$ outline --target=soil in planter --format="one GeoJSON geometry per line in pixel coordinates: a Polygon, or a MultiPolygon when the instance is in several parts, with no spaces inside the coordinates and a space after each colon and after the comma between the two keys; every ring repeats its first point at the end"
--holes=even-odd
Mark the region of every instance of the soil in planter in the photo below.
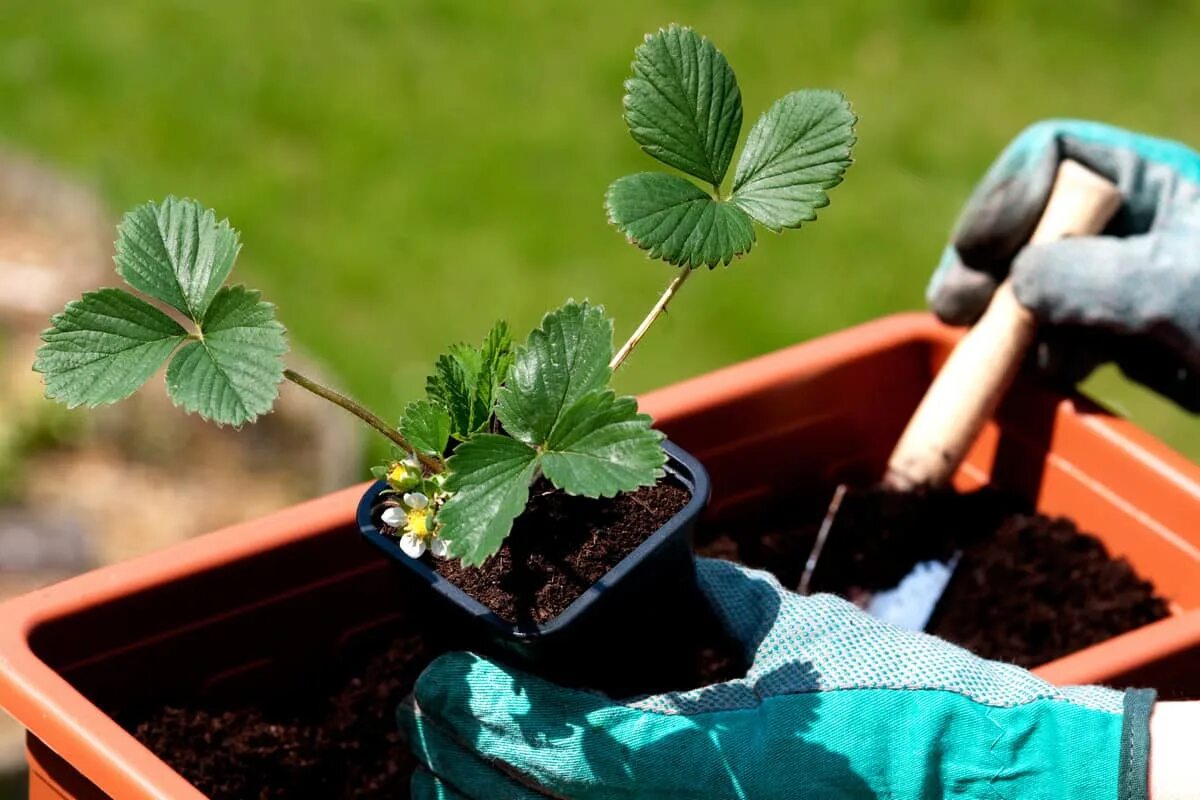
{"type": "MultiPolygon", "coordinates": [[[[945,560],[960,548],[963,556],[928,630],[985,657],[1033,667],[1168,616],[1167,604],[1122,558],[1112,559],[1099,539],[1079,531],[1071,520],[1035,514],[1022,499],[987,489],[965,494],[953,492],[898,493],[872,489],[851,491],[846,497],[813,576],[813,590],[831,592],[855,600],[872,591],[893,587],[921,560],[945,560]]],[[[699,550],[774,572],[786,586],[796,587],[816,535],[823,505],[799,509],[792,503],[764,509],[756,518],[708,528],[699,550]]]]}
{"type": "MultiPolygon", "coordinates": [[[[164,707],[131,710],[120,721],[142,742],[213,800],[319,797],[334,800],[377,800],[406,797],[414,762],[395,725],[395,708],[410,693],[416,677],[437,654],[462,645],[448,639],[449,631],[435,639],[413,627],[395,633],[391,639],[341,654],[337,662],[307,678],[273,690],[251,703],[214,704],[181,697],[164,707]]],[[[511,619],[550,620],[684,506],[691,495],[677,484],[665,482],[613,500],[595,501],[536,491],[502,551],[483,569],[455,569],[446,561],[435,562],[442,573],[501,615],[511,619]]],[[[741,653],[727,640],[705,607],[669,631],[671,644],[685,649],[687,658],[640,665],[641,691],[649,692],[708,685],[745,674],[741,653]]]]}
{"type": "Polygon", "coordinates": [[[257,702],[242,704],[211,704],[184,697],[163,708],[134,710],[121,719],[122,725],[212,800],[269,800],[312,797],[333,800],[381,800],[408,796],[408,785],[415,763],[395,724],[395,708],[410,692],[417,677],[438,652],[425,636],[410,628],[372,647],[347,653],[315,679],[264,694],[257,702]]]}
{"type": "MultiPolygon", "coordinates": [[[[944,557],[961,546],[965,553],[935,624],[935,632],[983,655],[1032,666],[1166,616],[1165,603],[1121,560],[1110,559],[1097,539],[1079,533],[1069,521],[1032,515],[1022,502],[989,490],[970,494],[895,495],[871,492],[848,498],[815,577],[815,589],[851,595],[895,585],[917,561],[944,557]]],[[[170,706],[131,712],[121,720],[147,746],[214,800],[311,797],[364,800],[405,797],[414,762],[395,728],[394,711],[424,667],[449,645],[410,627],[370,646],[345,654],[320,677],[264,697],[251,704],[217,706],[183,697],[170,706]]],[[[752,516],[740,514],[735,522],[712,522],[701,532],[698,550],[776,572],[785,585],[796,586],[825,506],[821,497],[809,505],[790,496],[752,516]]],[[[653,675],[656,690],[701,686],[743,675],[745,667],[712,620],[697,613],[692,642],[696,660],[679,675],[653,675]]],[[[539,595],[567,605],[569,592],[530,592],[497,602],[528,609],[543,607],[539,595]]],[[[536,505],[551,514],[566,513],[556,501],[536,505]]]]}
{"type": "MultiPolygon", "coordinates": [[[[447,645],[411,628],[342,656],[322,677],[274,693],[250,704],[215,705],[184,698],[164,707],[135,710],[120,719],[123,726],[212,800],[281,800],[285,798],[321,798],[325,800],[392,800],[408,797],[409,780],[417,765],[395,723],[395,708],[408,696],[418,675],[447,645]]],[[[740,659],[712,624],[696,626],[695,672],[674,676],[680,687],[706,685],[735,678],[746,673],[740,659]]]]}

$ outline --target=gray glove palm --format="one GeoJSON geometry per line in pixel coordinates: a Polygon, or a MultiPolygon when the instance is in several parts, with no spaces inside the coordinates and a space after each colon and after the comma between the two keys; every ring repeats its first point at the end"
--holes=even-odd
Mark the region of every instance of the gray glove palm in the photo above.
{"type": "Polygon", "coordinates": [[[1200,155],[1185,146],[1096,123],[1072,121],[1049,121],[1035,124],[1016,138],[994,163],[966,205],[927,293],[931,307],[946,323],[970,324],[981,315],[998,283],[1011,273],[1017,298],[1043,322],[1037,366],[1066,381],[1079,381],[1101,362],[1115,361],[1130,378],[1140,381],[1192,411],[1200,411],[1200,155]],[[1024,248],[1046,204],[1059,161],[1071,158],[1116,182],[1126,200],[1101,237],[1075,238],[1024,248]]]}

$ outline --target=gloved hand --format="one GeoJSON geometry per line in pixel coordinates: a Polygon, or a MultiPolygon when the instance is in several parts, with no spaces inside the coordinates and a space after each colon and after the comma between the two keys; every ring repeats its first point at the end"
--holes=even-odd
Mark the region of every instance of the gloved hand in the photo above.
{"type": "Polygon", "coordinates": [[[699,584],[724,627],[744,646],[751,666],[746,678],[685,692],[617,702],[589,692],[566,689],[465,652],[441,656],[418,678],[413,700],[399,709],[399,721],[424,769],[413,778],[413,798],[572,798],[928,798],[937,797],[1143,800],[1146,796],[1148,720],[1154,693],[1089,687],[1057,688],[1014,666],[985,661],[936,638],[893,627],[828,594],[805,598],[784,590],[772,576],[723,561],[698,560],[699,584]]]}
{"type": "Polygon", "coordinates": [[[983,313],[996,286],[1011,272],[1017,299],[1047,325],[1041,329],[1037,365],[1049,374],[1074,384],[1102,362],[1116,361],[1125,373],[1192,411],[1200,411],[1200,154],[1182,145],[1091,122],[1053,120],[1035,124],[1017,137],[990,168],[966,205],[926,295],[937,316],[952,324],[971,324],[983,313]],[[1116,182],[1125,201],[1101,237],[1080,237],[1024,248],[1045,207],[1059,162],[1069,157],[1116,182]]]}

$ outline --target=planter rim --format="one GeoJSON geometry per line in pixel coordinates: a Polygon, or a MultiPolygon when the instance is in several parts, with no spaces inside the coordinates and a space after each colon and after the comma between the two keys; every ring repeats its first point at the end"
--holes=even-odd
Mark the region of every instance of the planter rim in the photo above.
{"type": "MultiPolygon", "coordinates": [[[[84,753],[71,764],[110,795],[125,800],[198,800],[204,796],[88,699],[32,650],[28,636],[41,624],[128,594],[133,585],[143,590],[260,554],[286,544],[324,535],[332,528],[353,526],[353,512],[369,481],[124,562],[108,566],[0,603],[0,705],[56,753],[84,753]]],[[[849,356],[882,352],[906,341],[952,344],[962,333],[939,323],[930,314],[913,312],[889,316],[755,358],[642,395],[638,404],[661,425],[774,382],[796,380],[834,367],[849,356]]],[[[1136,665],[1178,652],[1187,642],[1200,642],[1200,609],[1191,610],[1090,647],[1033,670],[1037,674],[1058,684],[1095,682],[1136,665]]],[[[1060,401],[1083,413],[1082,424],[1109,441],[1117,442],[1160,476],[1200,502],[1200,468],[1131,422],[1109,415],[1091,401],[1075,394],[1060,401]]]]}
{"type": "Polygon", "coordinates": [[[418,558],[413,560],[401,551],[396,540],[379,531],[372,518],[380,489],[387,486],[384,480],[373,482],[356,506],[356,520],[360,531],[370,544],[390,559],[416,575],[432,589],[448,597],[494,630],[517,639],[531,639],[550,636],[565,629],[597,602],[606,588],[620,582],[634,567],[670,542],[681,528],[701,514],[711,494],[710,480],[702,464],[686,451],[668,440],[661,442],[668,456],[664,474],[680,482],[690,495],[687,503],[666,522],[547,623],[526,626],[508,622],[418,558]]]}
{"type": "MultiPolygon", "coordinates": [[[[667,426],[675,420],[727,402],[741,395],[768,387],[780,381],[795,380],[838,366],[851,356],[885,352],[904,340],[928,340],[952,346],[966,331],[940,323],[930,312],[913,312],[896,313],[755,357],[656,389],[639,395],[639,409],[653,417],[656,425],[667,426]]],[[[1134,445],[1127,449],[1142,462],[1153,467],[1162,478],[1200,500],[1200,466],[1190,460],[1135,424],[1081,393],[1056,390],[1061,402],[1081,415],[1083,424],[1106,440],[1134,445]]]]}

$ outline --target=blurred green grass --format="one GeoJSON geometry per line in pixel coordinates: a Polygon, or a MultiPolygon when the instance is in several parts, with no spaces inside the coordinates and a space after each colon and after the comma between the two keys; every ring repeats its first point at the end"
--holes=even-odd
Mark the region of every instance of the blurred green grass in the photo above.
{"type": "MultiPolygon", "coordinates": [[[[996,152],[1024,125],[1049,115],[1094,118],[1183,140],[1200,140],[1199,74],[1193,57],[1200,10],[1183,1],[826,3],[754,2],[537,3],[312,1],[301,4],[166,0],[102,3],[42,0],[5,6],[0,44],[0,143],[34,154],[97,187],[114,210],[171,193],[196,196],[229,217],[244,234],[239,276],[275,301],[296,342],[332,366],[353,394],[392,416],[418,391],[429,362],[449,341],[478,339],[497,316],[528,330],[546,309],[574,295],[605,303],[617,319],[618,336],[630,330],[668,279],[671,268],[648,260],[605,223],[601,200],[607,184],[622,173],[654,166],[631,141],[620,118],[623,77],[642,34],[672,20],[690,24],[713,39],[736,68],[749,126],[777,95],[801,86],[832,86],[847,92],[861,118],[855,165],[816,225],[778,237],[764,232],[749,259],[694,279],[619,378],[623,389],[639,391],[894,311],[921,307],[923,285],[960,203],[996,152]]],[[[1200,424],[1107,374],[1092,384],[1097,393],[1194,458],[1200,458],[1200,424]]]]}

